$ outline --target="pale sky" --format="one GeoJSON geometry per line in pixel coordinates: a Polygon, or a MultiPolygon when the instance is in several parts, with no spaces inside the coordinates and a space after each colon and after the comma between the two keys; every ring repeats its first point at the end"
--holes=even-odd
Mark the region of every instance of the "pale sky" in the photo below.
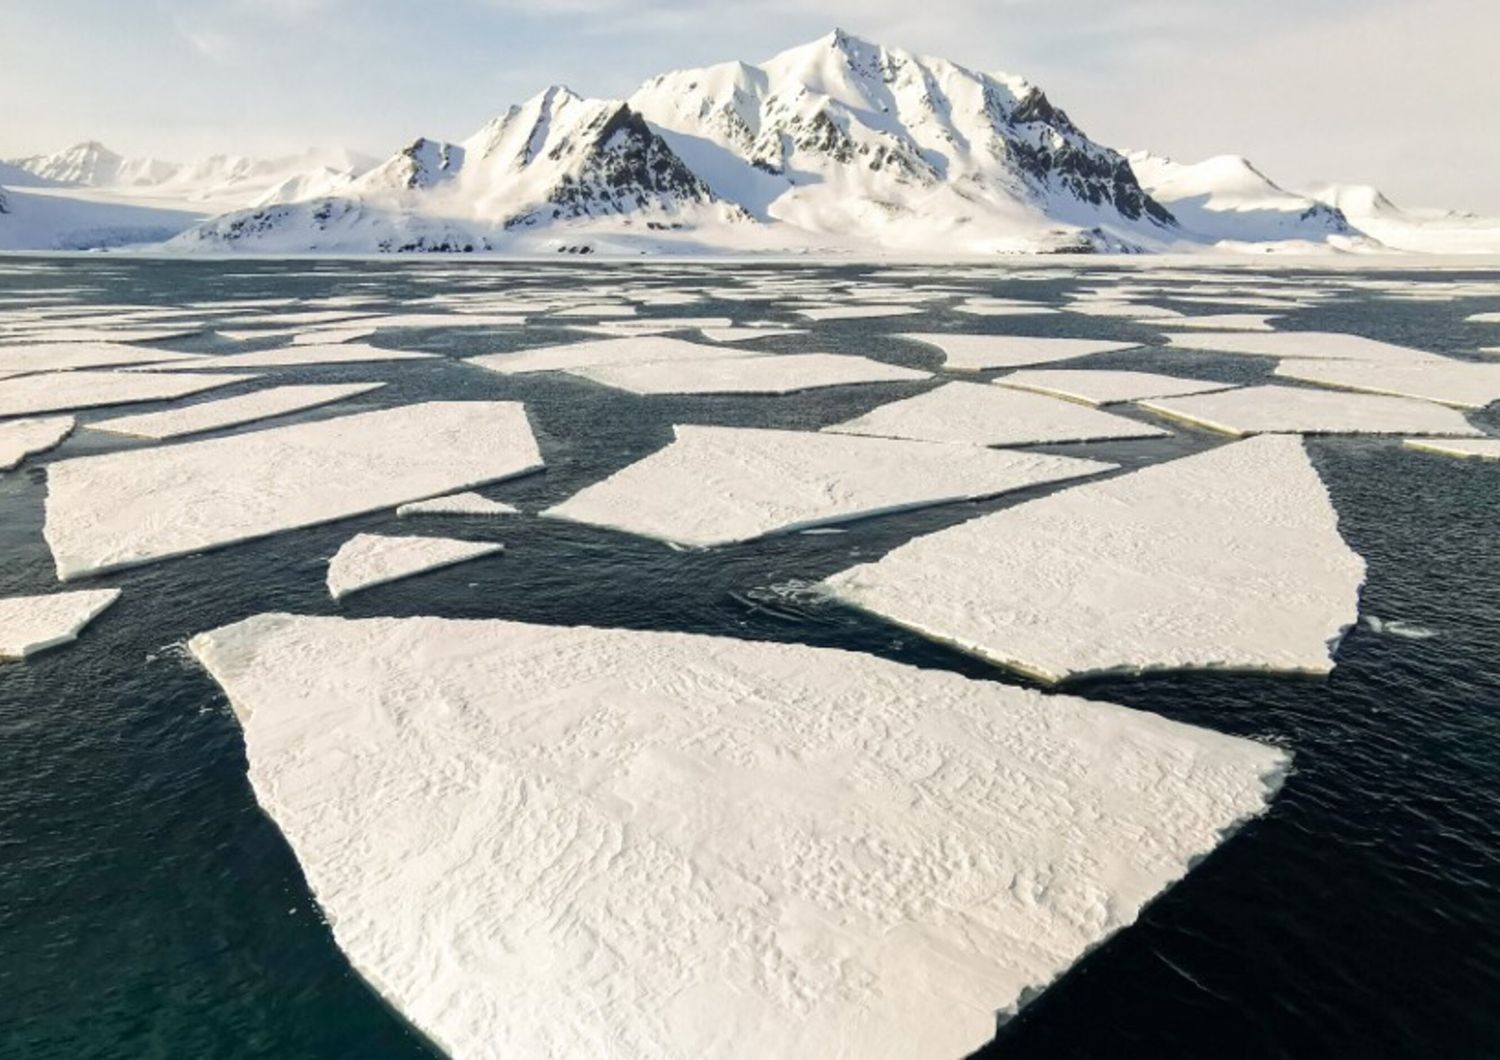
{"type": "Polygon", "coordinates": [[[742,0],[732,3],[673,0],[0,0],[0,158],[55,150],[82,139],[98,139],[121,153],[184,160],[210,153],[276,154],[338,144],[383,157],[419,135],[461,140],[505,108],[558,81],[587,96],[623,96],[655,72],[737,58],[754,61],[820,36],[836,25],[873,41],[948,58],[972,68],[1021,74],[1038,84],[1094,139],[1121,149],[1144,147],[1188,162],[1219,153],[1244,154],[1276,181],[1292,187],[1328,180],[1377,184],[1401,205],[1500,211],[1500,0],[742,0]]]}

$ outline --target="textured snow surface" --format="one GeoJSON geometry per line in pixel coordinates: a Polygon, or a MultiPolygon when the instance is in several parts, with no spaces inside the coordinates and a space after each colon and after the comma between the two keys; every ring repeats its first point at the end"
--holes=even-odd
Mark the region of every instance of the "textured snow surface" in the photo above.
{"type": "Polygon", "coordinates": [[[1067,400],[981,383],[953,382],[904,400],[884,404],[861,416],[823,429],[827,432],[986,446],[1157,437],[1171,434],[1158,427],[1084,407],[1067,400]]]}
{"type": "Polygon", "coordinates": [[[157,439],[176,437],[250,422],[322,405],[375,390],[385,385],[380,382],[328,385],[299,385],[274,387],[231,398],[208,401],[180,408],[95,422],[88,425],[93,429],[157,439]]]}
{"type": "Polygon", "coordinates": [[[1302,360],[1283,360],[1275,370],[1275,375],[1342,389],[1417,398],[1465,408],[1482,408],[1500,398],[1500,364],[1468,362],[1447,358],[1404,363],[1302,360]]]}
{"type": "Polygon", "coordinates": [[[232,374],[172,375],[157,373],[94,371],[76,371],[22,376],[0,381],[0,416],[11,416],[177,398],[219,387],[255,379],[254,375],[232,374]]]}
{"type": "Polygon", "coordinates": [[[266,614],[192,638],[190,649],[226,692],[244,730],[251,784],[262,807],[286,836],[342,950],[378,991],[452,1057],[577,1058],[961,1057],[992,1038],[997,1012],[1010,1013],[1104,938],[1134,922],[1141,908],[1240,823],[1262,812],[1289,763],[1284,751],[1102,703],[1040,693],[835,650],[682,634],[423,618],[365,620],[266,614]]]}
{"type": "Polygon", "coordinates": [[[75,427],[75,419],[69,415],[0,422],[0,471],[7,471],[15,467],[28,456],[51,449],[62,441],[75,427]]]}
{"type": "Polygon", "coordinates": [[[1336,434],[1423,434],[1464,436],[1481,434],[1457,410],[1422,401],[1391,396],[1335,392],[1299,387],[1267,385],[1221,392],[1142,401],[1141,406],[1178,420],[1233,435],[1269,433],[1336,434]]]}
{"type": "Polygon", "coordinates": [[[596,366],[569,370],[571,374],[609,386],[640,394],[776,394],[848,384],[926,380],[930,373],[859,357],[818,353],[777,355],[757,355],[703,360],[596,366]]]}
{"type": "Polygon", "coordinates": [[[148,349],[109,342],[47,342],[8,346],[0,345],[0,372],[12,373],[29,372],[45,372],[189,360],[194,359],[194,355],[168,351],[148,349]]]}
{"type": "Polygon", "coordinates": [[[492,500],[474,492],[465,492],[456,494],[403,504],[397,508],[396,514],[400,517],[425,514],[486,516],[518,513],[518,509],[508,504],[492,500]]]}
{"type": "Polygon", "coordinates": [[[984,496],[1111,469],[1111,464],[1034,454],[1001,453],[978,448],[778,430],[679,425],[673,443],[546,511],[545,515],[614,528],[685,545],[712,546],[895,511],[984,496]]]}
{"type": "Polygon", "coordinates": [[[1242,333],[1209,333],[1167,336],[1170,346],[1207,351],[1270,357],[1327,360],[1379,361],[1407,362],[1436,359],[1441,360],[1440,355],[1344,333],[1298,332],[1242,333]]]}
{"type": "Polygon", "coordinates": [[[908,333],[899,337],[936,347],[944,353],[944,367],[951,370],[979,370],[1016,367],[1056,362],[1102,353],[1134,348],[1134,344],[1094,340],[1001,335],[968,335],[941,333],[908,333]]]}
{"type": "Polygon", "coordinates": [[[372,534],[359,534],[344,543],[330,561],[327,576],[327,586],[333,598],[338,599],[360,590],[503,551],[501,543],[417,536],[392,536],[372,534]]]}
{"type": "Polygon", "coordinates": [[[0,659],[21,659],[48,649],[72,642],[94,618],[117,600],[122,590],[112,589],[65,592],[44,595],[0,598],[0,659]]]}
{"type": "Polygon", "coordinates": [[[235,354],[206,356],[165,366],[174,369],[218,368],[231,370],[287,366],[431,359],[440,356],[436,354],[380,348],[360,343],[308,344],[235,354]]]}
{"type": "Polygon", "coordinates": [[[1020,371],[998,378],[995,382],[1006,387],[1028,390],[1094,405],[1134,401],[1144,398],[1185,395],[1227,389],[1234,384],[1211,381],[1188,379],[1145,372],[1125,371],[1060,369],[1020,371]]]}
{"type": "Polygon", "coordinates": [[[1424,438],[1407,438],[1403,444],[1411,448],[1450,456],[1494,460],[1500,460],[1500,439],[1494,438],[1463,440],[1424,438]]]}
{"type": "Polygon", "coordinates": [[[522,405],[511,402],[430,402],[186,443],[59,461],[49,465],[45,533],[61,579],[158,560],[360,514],[525,473],[543,465],[522,405]]]}
{"type": "Polygon", "coordinates": [[[689,361],[717,358],[736,358],[746,356],[742,350],[661,336],[633,336],[542,347],[511,353],[492,354],[469,358],[467,363],[505,374],[515,374],[548,371],[565,371],[570,369],[689,361]]]}
{"type": "Polygon", "coordinates": [[[964,651],[1049,681],[1098,672],[1198,668],[1222,668],[1325,673],[1332,668],[1331,648],[1354,621],[1365,564],[1340,539],[1334,509],[1298,438],[1275,436],[1247,440],[1096,483],[1085,484],[913,540],[876,562],[838,573],[823,584],[840,599],[964,651]]]}

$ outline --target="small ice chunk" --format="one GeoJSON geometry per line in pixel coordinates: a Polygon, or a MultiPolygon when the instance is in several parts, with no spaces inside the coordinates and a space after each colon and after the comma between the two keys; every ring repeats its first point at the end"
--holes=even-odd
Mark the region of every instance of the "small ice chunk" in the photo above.
{"type": "Polygon", "coordinates": [[[1024,370],[997,378],[994,382],[1002,386],[1036,392],[1096,406],[1140,400],[1144,398],[1177,396],[1230,389],[1234,384],[1131,371],[1087,370],[1024,370]]]}
{"type": "Polygon", "coordinates": [[[823,583],[839,599],[971,654],[1050,682],[1084,674],[1201,668],[1327,673],[1332,667],[1331,649],[1355,619],[1365,563],[1340,539],[1335,511],[1298,438],[1268,435],[1070,489],[915,539],[875,562],[838,573],[823,583]]]}
{"type": "Polygon", "coordinates": [[[693,361],[598,366],[570,369],[569,373],[601,384],[639,394],[783,394],[803,390],[850,384],[925,380],[931,377],[928,372],[892,365],[862,357],[816,353],[777,355],[754,355],[693,361]]]}
{"type": "Polygon", "coordinates": [[[634,336],[614,339],[592,340],[468,358],[467,363],[504,374],[515,374],[608,366],[692,361],[705,359],[743,357],[745,351],[662,336],[634,336]]]}
{"type": "Polygon", "coordinates": [[[903,510],[1004,493],[1015,489],[1109,470],[1113,465],[1070,458],[991,451],[987,449],[779,430],[678,425],[674,442],[541,514],[611,528],[684,545],[709,547],[903,510]]]}
{"type": "Polygon", "coordinates": [[[492,500],[474,492],[465,492],[403,504],[396,509],[398,518],[425,514],[440,515],[488,516],[518,513],[518,509],[508,504],[492,500]]]}
{"type": "Polygon", "coordinates": [[[1412,449],[1461,458],[1475,458],[1485,460],[1500,460],[1500,438],[1486,438],[1461,440],[1430,438],[1406,438],[1403,444],[1412,449]]]}
{"type": "Polygon", "coordinates": [[[1201,333],[1167,336],[1169,345],[1177,348],[1265,357],[1328,360],[1380,361],[1404,362],[1441,359],[1440,355],[1344,333],[1306,332],[1240,333],[1201,333]]]}
{"type": "Polygon", "coordinates": [[[49,466],[45,532],[61,580],[146,563],[392,507],[409,501],[516,476],[541,468],[542,460],[522,406],[515,402],[435,401],[204,440],[58,461],[49,466]]]}
{"type": "Polygon", "coordinates": [[[433,359],[441,355],[421,352],[385,349],[361,343],[310,343],[243,353],[206,356],[162,366],[174,370],[207,368],[233,370],[252,368],[433,359]]]}
{"type": "Polygon", "coordinates": [[[908,333],[898,337],[939,348],[944,354],[944,368],[951,370],[976,371],[998,368],[1010,368],[1049,363],[1133,348],[1139,344],[1096,340],[1004,335],[973,335],[938,333],[908,333]]]}
{"type": "Polygon", "coordinates": [[[1429,360],[1406,362],[1369,362],[1314,360],[1284,360],[1275,368],[1275,375],[1339,389],[1416,398],[1462,408],[1482,408],[1500,399],[1500,364],[1434,358],[1429,360]]]}
{"type": "Polygon", "coordinates": [[[634,317],[637,311],[634,306],[617,303],[588,303],[569,307],[557,310],[553,315],[559,317],[596,317],[600,318],[613,317],[634,317]]]}
{"type": "Polygon", "coordinates": [[[372,327],[319,330],[299,333],[291,338],[291,343],[296,346],[342,344],[366,339],[375,333],[376,329],[372,327]]]}
{"type": "Polygon", "coordinates": [[[11,416],[171,399],[258,378],[246,374],[188,375],[137,372],[77,371],[30,375],[0,381],[0,416],[11,416]]]}
{"type": "Polygon", "coordinates": [[[1267,332],[1275,330],[1268,321],[1280,319],[1277,315],[1254,314],[1213,314],[1215,315],[1187,316],[1172,318],[1155,318],[1139,321],[1161,327],[1176,327],[1223,331],[1246,331],[1267,332]]]}
{"type": "Polygon", "coordinates": [[[1500,312],[1484,312],[1471,315],[1465,318],[1467,322],[1476,323],[1500,323],[1500,312]]]}
{"type": "Polygon", "coordinates": [[[1432,639],[1438,636],[1437,631],[1400,619],[1383,619],[1377,616],[1367,614],[1362,617],[1362,624],[1378,635],[1391,636],[1403,639],[1418,640],[1432,639]]]}
{"type": "Polygon", "coordinates": [[[1113,933],[1245,821],[1261,813],[1290,765],[1286,751],[1104,703],[1050,695],[840,650],[667,632],[536,626],[513,621],[263,615],[192,638],[189,649],[224,690],[244,733],[250,781],[261,807],[286,836],[340,948],[389,1003],[452,1057],[857,1057],[960,1057],[993,1037],[997,1012],[1010,1014],[1113,933]]]}
{"type": "Polygon", "coordinates": [[[328,564],[327,585],[332,597],[337,600],[360,590],[504,551],[500,543],[417,536],[392,536],[360,533],[343,544],[328,564]]]}
{"type": "Polygon", "coordinates": [[[1004,299],[971,299],[952,307],[953,311],[978,316],[1010,316],[1056,314],[1061,310],[1037,303],[1004,299]]]}
{"type": "Polygon", "coordinates": [[[352,384],[290,386],[274,387],[231,398],[214,400],[179,408],[94,422],[88,425],[90,429],[156,439],[173,438],[256,421],[328,404],[381,388],[385,383],[354,383],[352,384]]]}
{"type": "Polygon", "coordinates": [[[1081,300],[1068,303],[1061,308],[1065,311],[1092,316],[1129,318],[1151,322],[1183,316],[1180,312],[1165,307],[1122,301],[1101,300],[1081,300]]]}
{"type": "Polygon", "coordinates": [[[904,305],[851,304],[847,305],[807,308],[797,310],[798,314],[810,320],[818,321],[888,317],[913,314],[924,312],[920,308],[904,305]]]}
{"type": "Polygon", "coordinates": [[[63,592],[42,595],[0,598],[0,660],[23,659],[49,649],[73,642],[90,622],[118,599],[122,590],[111,588],[98,590],[63,592]]]}
{"type": "Polygon", "coordinates": [[[1380,395],[1345,393],[1297,387],[1266,385],[1206,394],[1142,401],[1140,406],[1173,419],[1231,435],[1272,433],[1327,434],[1418,434],[1472,436],[1481,434],[1457,410],[1418,400],[1380,395]]]}
{"type": "Polygon", "coordinates": [[[910,398],[882,405],[859,417],[823,428],[825,432],[989,446],[1161,437],[1171,434],[1157,427],[1048,396],[981,383],[953,382],[910,398]]]}
{"type": "Polygon", "coordinates": [[[189,360],[195,359],[195,355],[170,351],[149,349],[110,342],[47,342],[13,346],[0,346],[0,372],[16,374],[35,372],[53,372],[89,368],[99,368],[189,360]]]}
{"type": "Polygon", "coordinates": [[[704,327],[699,330],[704,336],[714,342],[725,343],[753,341],[780,336],[806,334],[803,329],[755,327],[704,327]]]}
{"type": "Polygon", "coordinates": [[[58,416],[0,422],[0,471],[12,470],[26,457],[55,447],[74,429],[75,421],[72,416],[58,416]]]}

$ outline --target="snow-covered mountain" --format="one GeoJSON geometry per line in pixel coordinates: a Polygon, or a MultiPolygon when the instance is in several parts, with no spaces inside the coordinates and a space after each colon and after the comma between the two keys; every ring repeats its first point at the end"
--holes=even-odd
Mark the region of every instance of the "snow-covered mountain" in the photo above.
{"type": "Polygon", "coordinates": [[[1309,196],[1341,211],[1354,227],[1393,250],[1427,253],[1466,254],[1500,254],[1500,218],[1486,218],[1454,211],[1406,210],[1398,206],[1377,189],[1368,185],[1346,184],[1326,184],[1306,191],[1309,196]]]}

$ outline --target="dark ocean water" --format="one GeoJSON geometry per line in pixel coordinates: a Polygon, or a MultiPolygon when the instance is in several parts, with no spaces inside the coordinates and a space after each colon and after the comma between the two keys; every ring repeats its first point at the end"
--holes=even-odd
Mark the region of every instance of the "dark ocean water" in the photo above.
{"type": "MultiPolygon", "coordinates": [[[[269,609],[354,616],[424,614],[681,630],[843,647],[999,681],[1020,680],[875,620],[819,601],[800,587],[932,530],[1048,492],[1053,488],[870,520],[840,535],[787,537],[705,552],[680,552],[628,535],[523,516],[496,520],[424,517],[419,532],[504,541],[505,556],[380,587],[334,605],[323,586],[326,559],[354,532],[414,526],[385,512],[102,577],[125,594],[74,646],[0,669],[0,1057],[425,1057],[435,1052],[350,971],[312,901],[291,850],[253,801],[238,728],[217,689],[179,647],[189,635],[269,609]]],[[[1067,690],[1292,748],[1296,767],[1269,813],[1243,830],[1001,1030],[985,1057],[1500,1057],[1500,466],[1405,451],[1393,440],[1327,439],[1309,443],[1337,509],[1344,538],[1369,563],[1362,613],[1431,629],[1428,640],[1353,629],[1330,679],[1190,674],[1077,682],[1067,690]]],[[[675,422],[815,428],[925,388],[928,383],[847,387],[774,398],[640,398],[562,376],[502,377],[447,360],[273,370],[278,382],[390,381],[384,391],[277,423],[442,397],[525,400],[549,470],[480,491],[534,512],[662,446],[675,422]]],[[[202,300],[374,293],[396,310],[427,294],[476,289],[511,295],[591,283],[728,284],[790,271],[838,286],[871,270],[772,266],[678,267],[154,262],[102,259],[0,259],[0,309],[62,294],[78,303],[175,305],[202,300]]],[[[1146,347],[1089,362],[1240,381],[1267,374],[1269,361],[1164,351],[1158,328],[1074,315],[982,319],[936,307],[930,316],[832,322],[765,348],[849,352],[935,369],[936,352],[890,337],[908,329],[1071,335],[1145,342],[1146,347]]],[[[1283,329],[1347,331],[1475,358],[1500,329],[1462,322],[1466,314],[1500,309],[1500,298],[1408,303],[1348,289],[1330,303],[1286,317],[1283,329]]],[[[145,443],[81,429],[59,448],[0,478],[0,595],[47,592],[57,585],[40,531],[48,461],[145,443]]],[[[569,340],[578,334],[536,325],[521,329],[385,332],[377,344],[462,356],[569,340]]],[[[1171,439],[1049,448],[1138,466],[1224,443],[1220,437],[1179,427],[1171,439]]],[[[1000,267],[985,276],[924,277],[985,293],[1057,300],[1078,281],[1010,279],[1000,267]]],[[[652,313],[792,319],[763,305],[711,301],[652,313]]],[[[1496,273],[1381,273],[1388,280],[1500,279],[1496,273]]],[[[1273,273],[1325,288],[1362,274],[1273,273]]],[[[201,335],[164,345],[212,352],[231,344],[201,335]]],[[[1263,293],[1264,279],[1246,270],[1233,275],[1246,293],[1263,293]]],[[[1121,273],[1125,266],[1072,266],[1095,277],[1121,273]]],[[[1472,420],[1500,435],[1494,409],[1472,420]]]]}

